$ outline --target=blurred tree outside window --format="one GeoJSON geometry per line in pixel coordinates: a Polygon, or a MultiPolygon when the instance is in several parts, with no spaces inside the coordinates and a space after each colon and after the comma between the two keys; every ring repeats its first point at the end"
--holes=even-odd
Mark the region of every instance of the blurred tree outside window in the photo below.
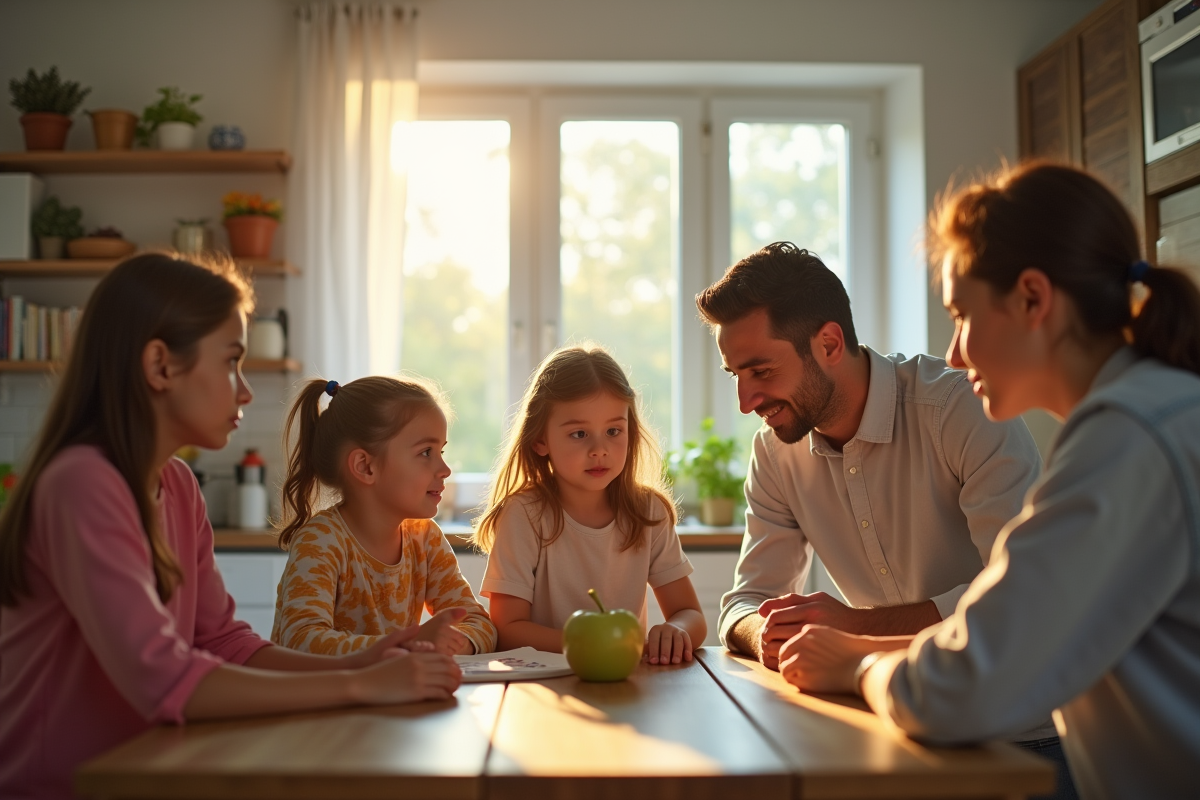
{"type": "MultiPolygon", "coordinates": [[[[786,240],[815,253],[846,284],[845,247],[847,187],[847,129],[840,124],[736,122],[729,126],[729,163],[731,196],[730,265],[771,242],[786,240]]],[[[749,454],[753,435],[762,423],[756,414],[740,415],[735,418],[734,435],[749,454]]]]}
{"type": "Polygon", "coordinates": [[[646,422],[665,443],[673,416],[672,377],[678,283],[679,221],[679,127],[674,121],[612,121],[586,120],[564,122],[560,129],[560,262],[562,339],[566,345],[590,340],[606,346],[623,367],[646,409],[646,422]]]}
{"type": "Polygon", "coordinates": [[[404,257],[402,369],[437,381],[448,395],[455,412],[445,457],[455,472],[486,472],[493,466],[510,400],[507,396],[508,346],[510,124],[502,120],[430,120],[411,123],[405,140],[419,156],[408,160],[407,226],[404,257]]]}

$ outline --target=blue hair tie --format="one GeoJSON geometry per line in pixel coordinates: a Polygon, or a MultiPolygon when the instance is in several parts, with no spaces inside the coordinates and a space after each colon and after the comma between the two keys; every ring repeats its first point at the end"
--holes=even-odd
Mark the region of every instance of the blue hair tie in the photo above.
{"type": "Polygon", "coordinates": [[[327,383],[324,390],[326,394],[332,398],[337,392],[339,388],[339,385],[337,381],[330,380],[327,383]]]}
{"type": "Polygon", "coordinates": [[[1145,260],[1139,260],[1130,266],[1128,271],[1127,278],[1129,282],[1134,283],[1143,282],[1146,275],[1153,267],[1145,260]]]}

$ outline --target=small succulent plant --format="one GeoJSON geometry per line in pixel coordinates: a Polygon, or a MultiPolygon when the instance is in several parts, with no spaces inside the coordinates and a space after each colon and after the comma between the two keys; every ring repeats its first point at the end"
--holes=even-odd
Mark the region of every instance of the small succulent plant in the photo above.
{"type": "Polygon", "coordinates": [[[78,82],[71,81],[63,82],[55,65],[45,73],[39,76],[31,67],[24,80],[11,79],[9,85],[13,106],[23,113],[56,113],[69,116],[77,110],[92,89],[82,88],[78,82]]]}
{"type": "Polygon", "coordinates": [[[78,207],[63,207],[55,196],[51,196],[41,203],[32,216],[31,227],[34,235],[40,237],[60,237],[64,239],[73,239],[82,236],[83,230],[80,224],[82,212],[78,207]]]}

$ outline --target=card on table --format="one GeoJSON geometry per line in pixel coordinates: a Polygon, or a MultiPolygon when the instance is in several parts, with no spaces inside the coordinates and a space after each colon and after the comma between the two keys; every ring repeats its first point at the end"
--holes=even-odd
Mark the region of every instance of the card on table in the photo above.
{"type": "Polygon", "coordinates": [[[473,655],[454,656],[462,671],[464,683],[488,682],[498,682],[547,678],[569,675],[573,672],[562,654],[539,651],[530,646],[511,650],[473,655]]]}

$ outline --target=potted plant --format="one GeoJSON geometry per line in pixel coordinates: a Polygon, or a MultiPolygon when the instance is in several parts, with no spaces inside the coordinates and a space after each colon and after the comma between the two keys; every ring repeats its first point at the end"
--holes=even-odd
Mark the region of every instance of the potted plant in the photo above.
{"type": "Polygon", "coordinates": [[[161,87],[158,91],[160,95],[158,101],[144,109],[141,121],[137,126],[136,137],[139,144],[150,146],[152,137],[157,134],[159,148],[166,150],[190,150],[194,141],[195,127],[203,118],[192,106],[203,98],[200,94],[186,95],[176,87],[161,87]]]}
{"type": "Polygon", "coordinates": [[[223,196],[223,222],[229,237],[231,256],[243,258],[269,258],[273,234],[282,216],[282,209],[278,200],[264,201],[259,193],[250,194],[234,191],[223,196]]]}
{"type": "Polygon", "coordinates": [[[694,482],[700,504],[700,519],[703,524],[713,526],[727,526],[732,524],[735,507],[742,494],[744,478],[734,470],[741,466],[737,459],[739,446],[736,439],[720,437],[713,431],[714,423],[713,418],[706,418],[701,424],[701,441],[685,440],[682,452],[670,452],[667,464],[668,476],[673,484],[682,478],[694,482]]]}
{"type": "Polygon", "coordinates": [[[27,150],[64,150],[67,133],[72,124],[70,117],[78,108],[90,92],[91,88],[81,88],[78,82],[63,82],[59,76],[56,66],[52,66],[44,75],[37,75],[33,69],[29,69],[24,80],[11,79],[9,85],[13,106],[22,112],[21,120],[27,150]]]}
{"type": "Polygon", "coordinates": [[[40,204],[31,219],[32,232],[39,242],[39,252],[42,259],[59,259],[63,257],[64,241],[82,236],[83,232],[80,221],[83,212],[77,207],[63,207],[55,196],[51,196],[40,204]]]}

